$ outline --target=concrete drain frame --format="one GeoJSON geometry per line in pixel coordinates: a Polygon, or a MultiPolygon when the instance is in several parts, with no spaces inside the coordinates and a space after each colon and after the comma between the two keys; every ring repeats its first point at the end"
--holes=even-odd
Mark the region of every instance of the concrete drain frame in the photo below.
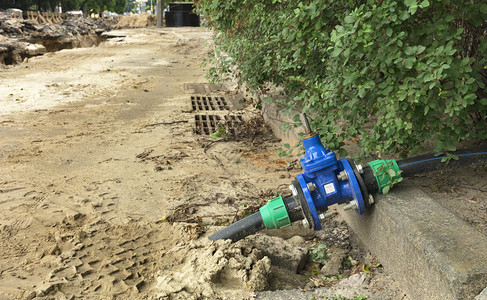
{"type": "Polygon", "coordinates": [[[214,115],[198,114],[194,116],[195,123],[194,132],[199,135],[210,135],[220,130],[223,125],[223,127],[227,133],[234,135],[236,132],[236,128],[241,124],[243,124],[243,117],[239,115],[214,115]]]}
{"type": "Polygon", "coordinates": [[[222,96],[191,96],[191,102],[192,110],[195,111],[219,111],[230,110],[230,107],[226,99],[222,96]]]}

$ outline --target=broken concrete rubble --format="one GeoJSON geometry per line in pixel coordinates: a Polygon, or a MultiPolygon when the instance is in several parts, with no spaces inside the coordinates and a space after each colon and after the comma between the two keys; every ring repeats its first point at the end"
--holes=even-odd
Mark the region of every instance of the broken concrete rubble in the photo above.
{"type": "Polygon", "coordinates": [[[264,255],[269,257],[274,265],[285,268],[297,273],[304,267],[307,261],[308,253],[308,249],[304,245],[304,243],[300,245],[294,244],[292,242],[284,240],[278,237],[269,236],[264,234],[258,234],[247,237],[247,240],[264,254],[264,255]]]}
{"type": "Polygon", "coordinates": [[[79,47],[88,47],[93,45],[97,45],[103,40],[101,34],[111,27],[99,19],[83,18],[72,18],[57,24],[39,23],[33,20],[25,20],[11,19],[7,17],[0,17],[0,64],[17,64],[33,56],[45,54],[44,53],[79,47]]]}

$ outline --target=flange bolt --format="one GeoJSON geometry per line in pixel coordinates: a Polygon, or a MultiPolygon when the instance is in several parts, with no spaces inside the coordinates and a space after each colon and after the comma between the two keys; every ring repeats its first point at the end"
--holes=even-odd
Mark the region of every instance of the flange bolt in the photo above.
{"type": "Polygon", "coordinates": [[[316,189],[316,185],[312,182],[308,182],[310,183],[307,183],[308,190],[311,192],[312,192],[316,189]]]}
{"type": "Polygon", "coordinates": [[[338,180],[343,181],[350,179],[348,177],[348,176],[347,172],[344,170],[342,171],[341,171],[337,177],[338,180]]]}
{"type": "Polygon", "coordinates": [[[353,209],[357,209],[358,207],[357,202],[354,200],[351,201],[347,204],[343,206],[343,210],[345,211],[353,209]]]}
{"type": "Polygon", "coordinates": [[[291,190],[292,196],[297,197],[298,195],[298,193],[296,189],[292,183],[290,186],[289,184],[289,189],[291,190]]]}
{"type": "Polygon", "coordinates": [[[321,220],[322,220],[329,217],[333,215],[333,212],[327,211],[327,212],[319,214],[320,221],[321,220]]]}
{"type": "Polygon", "coordinates": [[[358,164],[356,165],[357,171],[361,174],[363,174],[364,173],[362,165],[358,164]]]}

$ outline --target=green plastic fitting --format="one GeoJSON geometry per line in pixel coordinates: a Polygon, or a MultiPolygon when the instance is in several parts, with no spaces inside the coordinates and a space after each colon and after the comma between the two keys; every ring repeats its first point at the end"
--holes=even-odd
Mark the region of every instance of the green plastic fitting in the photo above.
{"type": "Polygon", "coordinates": [[[260,208],[260,213],[263,220],[264,224],[267,229],[277,229],[292,225],[286,208],[283,200],[281,196],[279,196],[267,202],[267,204],[260,208]]]}
{"type": "Polygon", "coordinates": [[[377,193],[383,193],[383,194],[387,193],[392,186],[396,183],[401,181],[402,175],[401,177],[401,172],[395,160],[391,159],[392,160],[377,160],[367,163],[372,168],[373,172],[378,184],[379,189],[377,193]]]}

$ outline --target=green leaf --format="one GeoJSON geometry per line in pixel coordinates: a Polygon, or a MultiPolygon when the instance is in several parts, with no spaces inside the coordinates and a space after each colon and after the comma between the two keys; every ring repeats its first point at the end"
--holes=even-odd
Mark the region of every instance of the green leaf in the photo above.
{"type": "Polygon", "coordinates": [[[355,22],[355,18],[354,17],[349,15],[348,17],[347,15],[344,19],[345,23],[350,24],[355,22]]]}
{"type": "Polygon", "coordinates": [[[209,135],[209,137],[214,138],[219,138],[224,136],[226,132],[224,127],[222,126],[220,126],[218,131],[215,132],[209,135]]]}
{"type": "Polygon", "coordinates": [[[415,49],[413,47],[407,46],[404,50],[405,54],[409,55],[413,55],[415,53],[415,49]]]}
{"type": "Polygon", "coordinates": [[[456,155],[452,154],[448,154],[449,157],[455,160],[459,160],[459,157],[456,155]]]}
{"type": "Polygon", "coordinates": [[[332,57],[336,57],[340,55],[343,50],[343,49],[339,47],[335,47],[332,54],[332,57]]]}
{"type": "Polygon", "coordinates": [[[410,17],[410,13],[409,15],[408,11],[404,11],[400,14],[399,19],[403,21],[404,21],[410,17]]]}
{"type": "Polygon", "coordinates": [[[358,96],[361,98],[365,98],[364,97],[366,93],[366,90],[364,88],[360,88],[358,92],[358,96]]]}
{"type": "Polygon", "coordinates": [[[363,266],[363,271],[366,273],[371,273],[370,266],[366,265],[363,266]]]}
{"type": "Polygon", "coordinates": [[[405,61],[405,65],[404,63],[405,68],[410,69],[413,67],[415,60],[416,59],[410,58],[406,58],[405,61]]]}
{"type": "Polygon", "coordinates": [[[385,31],[387,36],[390,37],[392,36],[393,30],[389,27],[385,29],[387,30],[385,31]]]}
{"type": "Polygon", "coordinates": [[[424,0],[424,2],[423,0],[419,6],[422,8],[425,8],[429,6],[430,4],[428,0],[424,0]]]}
{"type": "Polygon", "coordinates": [[[404,3],[407,7],[409,7],[413,5],[416,5],[417,4],[416,0],[405,0],[404,3]]]}

